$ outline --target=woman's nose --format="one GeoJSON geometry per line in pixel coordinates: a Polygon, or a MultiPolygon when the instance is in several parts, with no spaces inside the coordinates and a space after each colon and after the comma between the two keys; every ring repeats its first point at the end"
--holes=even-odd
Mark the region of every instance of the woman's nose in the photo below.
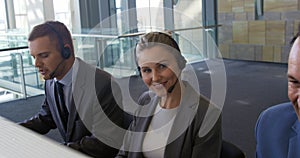
{"type": "Polygon", "coordinates": [[[155,81],[159,81],[160,79],[160,73],[157,71],[153,71],[152,74],[152,80],[155,81]]]}

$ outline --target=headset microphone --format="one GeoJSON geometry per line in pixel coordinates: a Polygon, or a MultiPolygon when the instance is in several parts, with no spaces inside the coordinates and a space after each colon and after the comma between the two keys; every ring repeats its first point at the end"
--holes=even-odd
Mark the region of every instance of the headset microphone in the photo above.
{"type": "Polygon", "coordinates": [[[179,79],[178,79],[181,75],[181,73],[179,73],[179,74],[176,81],[167,91],[168,93],[172,93],[172,92],[174,89],[179,79]]]}
{"type": "Polygon", "coordinates": [[[49,75],[52,80],[55,76],[54,76],[58,69],[64,61],[64,59],[62,59],[62,60],[56,67],[49,75]]]}
{"type": "Polygon", "coordinates": [[[176,81],[167,91],[168,93],[172,93],[172,92],[174,89],[178,81],[178,77],[176,81]]]}

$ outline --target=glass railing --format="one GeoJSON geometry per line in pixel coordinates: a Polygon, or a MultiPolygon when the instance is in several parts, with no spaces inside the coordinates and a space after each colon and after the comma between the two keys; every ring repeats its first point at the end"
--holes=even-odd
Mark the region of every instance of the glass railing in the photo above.
{"type": "Polygon", "coordinates": [[[123,77],[133,75],[135,70],[134,63],[132,57],[131,48],[135,46],[135,42],[134,38],[128,39],[122,38],[122,39],[117,36],[88,34],[84,35],[73,34],[74,43],[76,56],[81,58],[85,61],[92,65],[94,65],[111,73],[116,77],[123,77]]]}
{"type": "Polygon", "coordinates": [[[23,33],[17,33],[19,32],[15,30],[11,30],[4,33],[1,32],[0,39],[0,49],[7,49],[14,48],[23,47],[27,46],[27,35],[23,33]]]}
{"type": "MultiPolygon", "coordinates": [[[[134,75],[136,74],[136,67],[135,60],[133,54],[136,44],[138,41],[141,34],[135,35],[136,34],[125,36],[124,35],[118,36],[102,35],[90,34],[73,34],[74,43],[76,56],[80,57],[87,62],[91,64],[101,68],[109,72],[116,77],[124,77],[134,75]]],[[[217,50],[212,50],[211,48],[216,48],[215,43],[210,43],[213,41],[209,36],[208,31],[201,29],[195,29],[193,30],[187,30],[174,33],[173,34],[174,39],[178,42],[180,48],[183,54],[189,63],[197,62],[209,58],[215,58],[218,54],[217,50]],[[211,42],[202,42],[205,40],[209,41],[211,42]],[[203,50],[209,50],[210,52],[205,51],[203,50]]]]}
{"type": "Polygon", "coordinates": [[[30,55],[27,47],[18,47],[15,48],[0,49],[0,102],[10,101],[16,99],[25,98],[38,95],[43,94],[43,81],[33,64],[33,60],[30,55]]]}
{"type": "Polygon", "coordinates": [[[134,48],[139,37],[118,38],[118,36],[93,35],[85,35],[83,36],[73,35],[74,42],[76,46],[77,50],[75,48],[76,56],[80,57],[87,62],[100,68],[111,73],[114,77],[124,77],[128,76],[135,75],[136,68],[135,63],[133,56],[133,48],[134,48]]]}
{"type": "MultiPolygon", "coordinates": [[[[136,75],[136,66],[133,54],[135,46],[139,39],[139,36],[132,35],[128,36],[96,35],[98,34],[72,34],[75,50],[75,54],[90,64],[98,67],[107,71],[117,78],[136,75]]],[[[27,47],[5,48],[8,47],[14,46],[12,39],[20,40],[21,47],[24,43],[25,36],[18,35],[15,37],[12,35],[5,35],[6,39],[1,34],[0,39],[6,43],[4,47],[0,48],[0,103],[2,94],[11,96],[9,100],[14,99],[24,98],[37,95],[44,93],[43,89],[44,81],[34,66],[34,60],[31,56],[27,47]]],[[[174,37],[178,43],[183,54],[189,63],[196,62],[210,58],[216,55],[211,55],[213,51],[204,43],[211,43],[209,42],[203,42],[204,37],[208,36],[207,31],[200,29],[196,30],[187,30],[174,33],[174,37]]]]}

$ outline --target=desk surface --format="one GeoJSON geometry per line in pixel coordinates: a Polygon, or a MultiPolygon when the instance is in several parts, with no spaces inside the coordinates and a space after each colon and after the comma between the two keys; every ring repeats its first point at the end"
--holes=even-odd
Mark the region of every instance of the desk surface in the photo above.
{"type": "Polygon", "coordinates": [[[0,157],[9,158],[14,158],[18,157],[27,158],[42,158],[40,157],[55,158],[61,157],[68,158],[85,158],[88,157],[76,151],[65,146],[61,145],[54,141],[46,137],[33,132],[6,119],[0,116],[0,157]]]}

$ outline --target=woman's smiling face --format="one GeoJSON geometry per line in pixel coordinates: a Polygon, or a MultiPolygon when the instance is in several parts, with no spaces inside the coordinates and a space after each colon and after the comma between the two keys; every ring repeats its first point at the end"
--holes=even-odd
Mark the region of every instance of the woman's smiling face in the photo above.
{"type": "Polygon", "coordinates": [[[159,96],[164,96],[167,94],[167,90],[173,86],[176,82],[177,81],[177,77],[181,70],[179,69],[177,61],[172,53],[168,50],[162,46],[153,46],[155,47],[148,48],[143,50],[138,53],[137,54],[137,59],[138,65],[140,68],[141,73],[143,81],[147,85],[149,89],[156,93],[159,96]]]}

